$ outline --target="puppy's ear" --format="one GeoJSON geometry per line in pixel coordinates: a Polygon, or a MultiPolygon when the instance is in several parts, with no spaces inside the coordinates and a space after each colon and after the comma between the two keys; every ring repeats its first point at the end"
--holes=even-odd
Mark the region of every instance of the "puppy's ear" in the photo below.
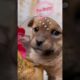
{"type": "Polygon", "coordinates": [[[32,27],[34,23],[34,19],[31,19],[28,23],[28,27],[32,27]]]}

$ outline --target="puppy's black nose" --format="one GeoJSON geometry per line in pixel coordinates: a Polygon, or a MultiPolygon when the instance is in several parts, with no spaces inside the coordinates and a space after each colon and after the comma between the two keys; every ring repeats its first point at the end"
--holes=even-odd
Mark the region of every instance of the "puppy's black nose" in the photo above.
{"type": "Polygon", "coordinates": [[[41,46],[43,43],[43,41],[40,41],[36,40],[37,46],[41,46]]]}

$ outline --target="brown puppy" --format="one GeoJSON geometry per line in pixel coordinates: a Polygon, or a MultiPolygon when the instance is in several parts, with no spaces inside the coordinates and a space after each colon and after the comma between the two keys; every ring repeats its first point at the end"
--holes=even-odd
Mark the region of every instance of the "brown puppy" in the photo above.
{"type": "Polygon", "coordinates": [[[47,72],[48,74],[49,79],[47,80],[62,80],[62,31],[61,27],[57,24],[57,22],[52,19],[48,17],[38,18],[39,17],[34,17],[28,24],[29,28],[30,26],[32,30],[31,35],[31,43],[30,41],[31,45],[31,48],[29,56],[30,56],[30,57],[36,65],[42,65],[47,72]]]}

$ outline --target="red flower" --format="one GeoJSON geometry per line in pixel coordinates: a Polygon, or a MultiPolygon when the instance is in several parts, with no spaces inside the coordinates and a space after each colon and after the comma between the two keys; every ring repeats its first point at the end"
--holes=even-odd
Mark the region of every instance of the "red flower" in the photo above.
{"type": "Polygon", "coordinates": [[[18,50],[20,51],[21,55],[25,60],[26,56],[26,50],[20,40],[21,38],[25,36],[25,30],[22,28],[18,28],[18,50]]]}
{"type": "Polygon", "coordinates": [[[18,28],[18,35],[24,36],[25,34],[25,30],[22,28],[18,28]]]}

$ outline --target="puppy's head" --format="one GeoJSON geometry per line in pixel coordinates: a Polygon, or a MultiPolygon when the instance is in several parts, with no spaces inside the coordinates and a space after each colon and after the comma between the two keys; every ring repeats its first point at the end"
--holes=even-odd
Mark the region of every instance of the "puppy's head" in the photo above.
{"type": "Polygon", "coordinates": [[[52,19],[48,17],[40,18],[35,17],[31,20],[30,21],[28,24],[28,26],[32,28],[32,31],[31,36],[32,34],[31,39],[31,46],[33,50],[34,50],[37,55],[47,57],[51,56],[55,56],[59,54],[62,48],[62,30],[58,24],[57,22],[52,19]]]}

